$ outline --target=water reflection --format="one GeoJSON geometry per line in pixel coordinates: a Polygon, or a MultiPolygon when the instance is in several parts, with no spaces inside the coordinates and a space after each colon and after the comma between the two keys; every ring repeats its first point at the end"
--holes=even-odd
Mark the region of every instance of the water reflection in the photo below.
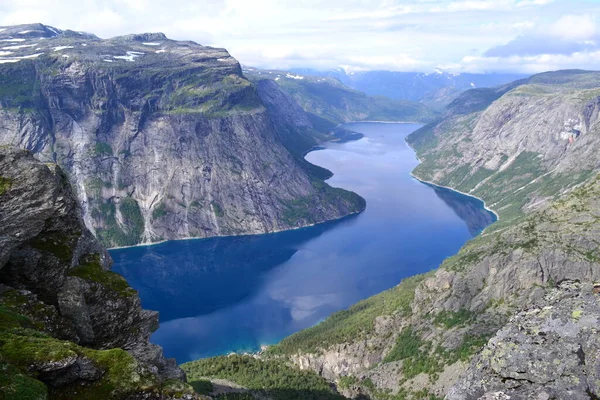
{"type": "Polygon", "coordinates": [[[152,246],[144,246],[111,251],[115,264],[114,270],[125,276],[139,292],[144,307],[148,309],[159,310],[161,322],[192,316],[204,315],[240,302],[260,289],[265,275],[272,269],[290,259],[305,242],[318,237],[324,232],[341,225],[350,223],[357,216],[350,216],[340,220],[326,223],[311,227],[273,234],[230,237],[222,237],[197,240],[171,241],[152,246]]]}
{"type": "Polygon", "coordinates": [[[484,203],[479,199],[461,194],[449,189],[425,183],[426,185],[433,188],[437,196],[445,202],[456,214],[460,218],[465,222],[469,231],[472,236],[476,236],[497,219],[493,213],[489,212],[481,212],[484,207],[484,203]]]}
{"type": "Polygon", "coordinates": [[[465,242],[493,220],[493,215],[486,211],[478,200],[436,187],[426,186],[410,177],[410,172],[418,162],[404,141],[405,136],[419,126],[408,124],[347,124],[348,129],[365,135],[360,140],[343,143],[327,143],[323,151],[308,153],[307,160],[335,172],[329,184],[358,192],[367,200],[367,210],[358,216],[299,230],[265,235],[168,242],[156,246],[114,250],[115,270],[123,274],[140,293],[144,307],[160,311],[161,326],[151,339],[163,347],[167,356],[177,358],[179,362],[235,351],[256,351],[261,344],[273,343],[294,332],[313,325],[334,312],[397,284],[403,278],[435,268],[446,257],[455,253],[465,242]]]}

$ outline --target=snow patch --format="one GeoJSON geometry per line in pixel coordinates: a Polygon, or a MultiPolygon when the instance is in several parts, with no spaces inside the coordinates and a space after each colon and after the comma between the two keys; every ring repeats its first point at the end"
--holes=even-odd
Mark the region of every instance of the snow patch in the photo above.
{"type": "Polygon", "coordinates": [[[106,59],[102,60],[106,62],[113,63],[114,61],[115,60],[108,59],[106,59]]]}
{"type": "Polygon", "coordinates": [[[13,52],[9,51],[0,51],[0,56],[7,56],[5,55],[13,54],[13,52]]]}
{"type": "Polygon", "coordinates": [[[146,53],[144,53],[133,51],[127,51],[125,56],[113,56],[114,59],[124,60],[130,62],[134,62],[135,60],[135,58],[146,53]]]}
{"type": "Polygon", "coordinates": [[[0,32],[4,31],[7,29],[5,28],[0,28],[0,32]]]}
{"type": "Polygon", "coordinates": [[[17,33],[19,34],[26,34],[32,32],[32,30],[27,30],[23,31],[17,33]]]}
{"type": "Polygon", "coordinates": [[[286,73],[286,77],[292,79],[300,80],[304,79],[304,77],[299,75],[293,75],[288,73],[287,75],[286,73]]]}
{"type": "Polygon", "coordinates": [[[278,75],[275,79],[275,81],[279,81],[280,79],[280,78],[278,75]]]}
{"type": "Polygon", "coordinates": [[[217,61],[224,62],[226,62],[230,60],[227,58],[218,58],[217,61]]]}
{"type": "Polygon", "coordinates": [[[151,46],[159,46],[162,44],[159,42],[145,42],[141,44],[144,44],[142,45],[151,46]]]}
{"type": "Polygon", "coordinates": [[[9,63],[15,63],[23,59],[31,59],[36,58],[45,53],[37,53],[35,54],[25,56],[9,58],[4,59],[0,59],[0,64],[9,63]]]}
{"type": "Polygon", "coordinates": [[[16,58],[21,59],[31,59],[39,57],[39,56],[45,54],[43,53],[38,53],[34,54],[20,57],[16,57],[16,58]]]}
{"type": "Polygon", "coordinates": [[[10,46],[2,48],[4,50],[17,50],[23,48],[33,47],[37,45],[36,44],[33,44],[29,45],[20,45],[10,46]]]}
{"type": "Polygon", "coordinates": [[[69,58],[69,55],[62,55],[63,58],[69,58]]]}
{"type": "Polygon", "coordinates": [[[471,81],[470,85],[473,89],[474,88],[477,86],[472,82],[471,81]]]}
{"type": "Polygon", "coordinates": [[[58,46],[54,48],[54,51],[61,51],[61,50],[74,48],[74,46],[58,46]]]}
{"type": "Polygon", "coordinates": [[[58,32],[54,29],[51,27],[47,26],[46,28],[52,32],[56,34],[54,35],[59,35],[59,32],[58,32]]]}
{"type": "Polygon", "coordinates": [[[0,40],[2,42],[22,42],[26,40],[27,39],[19,38],[12,38],[8,39],[4,39],[0,40]]]}
{"type": "Polygon", "coordinates": [[[158,54],[163,53],[164,53],[167,51],[164,49],[159,50],[155,51],[155,53],[160,53],[158,54]]]}
{"type": "Polygon", "coordinates": [[[82,46],[84,46],[84,47],[88,45],[87,43],[83,43],[82,46]]]}

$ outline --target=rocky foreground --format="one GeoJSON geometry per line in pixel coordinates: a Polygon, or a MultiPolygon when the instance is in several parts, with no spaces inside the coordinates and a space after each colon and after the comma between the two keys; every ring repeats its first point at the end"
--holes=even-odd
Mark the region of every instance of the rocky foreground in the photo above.
{"type": "Polygon", "coordinates": [[[0,394],[3,399],[151,399],[195,398],[193,391],[184,383],[185,375],[172,359],[164,359],[161,348],[148,342],[150,335],[158,326],[158,313],[142,309],[137,292],[128,286],[124,278],[110,271],[111,258],[85,226],[81,217],[81,209],[67,177],[58,166],[37,161],[30,151],[0,146],[0,274],[0,394]]]}

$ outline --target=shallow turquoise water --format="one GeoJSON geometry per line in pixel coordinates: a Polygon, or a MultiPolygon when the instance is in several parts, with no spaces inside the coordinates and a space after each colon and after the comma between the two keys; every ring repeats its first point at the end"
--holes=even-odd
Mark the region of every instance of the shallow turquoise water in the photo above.
{"type": "Polygon", "coordinates": [[[322,150],[309,153],[307,159],[334,172],[329,184],[358,192],[367,200],[367,210],[359,215],[312,227],[275,234],[167,242],[154,246],[112,250],[115,271],[123,274],[140,293],[144,307],[160,311],[161,326],[151,339],[163,347],[167,357],[176,357],[179,362],[236,351],[257,351],[262,344],[274,343],[292,333],[315,324],[334,312],[397,284],[402,278],[433,269],[446,257],[455,253],[469,239],[495,220],[494,215],[484,209],[481,201],[446,189],[437,188],[418,182],[409,173],[418,164],[413,151],[405,144],[404,137],[419,126],[411,124],[354,123],[345,126],[366,135],[361,140],[344,143],[327,143],[322,150]]]}

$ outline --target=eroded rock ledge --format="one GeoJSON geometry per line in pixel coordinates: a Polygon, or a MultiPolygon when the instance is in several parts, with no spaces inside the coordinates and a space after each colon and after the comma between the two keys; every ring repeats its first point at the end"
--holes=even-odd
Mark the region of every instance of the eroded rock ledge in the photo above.
{"type": "Polygon", "coordinates": [[[38,398],[150,398],[154,399],[195,398],[191,391],[183,382],[186,376],[173,360],[164,359],[161,348],[148,342],[150,335],[158,326],[158,313],[142,309],[138,295],[121,276],[110,271],[112,260],[85,226],[81,218],[81,209],[65,174],[57,166],[38,162],[30,152],[8,147],[0,147],[0,369],[7,379],[0,379],[0,391],[10,398],[20,397],[24,390],[36,392],[38,398]]]}
{"type": "Polygon", "coordinates": [[[446,399],[451,400],[489,399],[508,400],[537,399],[541,400],[558,399],[588,400],[597,398],[600,394],[600,299],[597,288],[593,290],[592,285],[570,281],[565,281],[545,295],[542,301],[514,315],[506,326],[499,330],[472,362],[466,373],[449,392],[446,399]]]}

